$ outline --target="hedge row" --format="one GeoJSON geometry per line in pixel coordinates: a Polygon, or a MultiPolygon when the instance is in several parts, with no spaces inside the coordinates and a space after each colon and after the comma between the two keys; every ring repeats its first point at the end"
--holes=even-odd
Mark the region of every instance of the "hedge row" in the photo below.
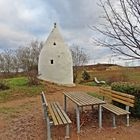
{"type": "Polygon", "coordinates": [[[125,93],[132,95],[136,96],[135,97],[135,107],[130,109],[131,112],[133,116],[138,117],[140,117],[140,84],[136,83],[121,82],[115,82],[111,84],[111,89],[117,91],[125,93]]]}

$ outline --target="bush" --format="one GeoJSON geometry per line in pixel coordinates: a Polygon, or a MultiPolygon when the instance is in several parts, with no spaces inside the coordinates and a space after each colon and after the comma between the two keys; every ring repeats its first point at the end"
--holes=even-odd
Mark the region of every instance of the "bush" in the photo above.
{"type": "Polygon", "coordinates": [[[0,80],[0,90],[4,90],[9,89],[9,87],[4,80],[0,80]]]}
{"type": "Polygon", "coordinates": [[[89,80],[90,78],[90,76],[87,71],[84,70],[83,74],[82,72],[82,76],[83,80],[89,80]]]}
{"type": "Polygon", "coordinates": [[[38,79],[37,78],[37,71],[36,70],[32,70],[28,72],[27,75],[29,82],[28,81],[29,86],[34,85],[39,85],[40,83],[38,79]]]}
{"type": "Polygon", "coordinates": [[[133,95],[135,96],[135,104],[134,108],[131,108],[130,110],[133,116],[138,117],[140,117],[140,85],[137,83],[120,82],[115,82],[111,84],[111,89],[117,91],[133,95]]]}

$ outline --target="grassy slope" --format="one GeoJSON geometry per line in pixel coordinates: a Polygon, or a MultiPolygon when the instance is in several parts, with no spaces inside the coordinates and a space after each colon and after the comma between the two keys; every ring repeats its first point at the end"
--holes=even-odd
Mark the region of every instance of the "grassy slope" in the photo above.
{"type": "MultiPolygon", "coordinates": [[[[125,81],[134,82],[139,82],[140,84],[140,68],[128,68],[122,67],[124,68],[120,68],[116,70],[111,69],[107,70],[99,70],[95,68],[93,69],[87,70],[88,74],[89,73],[92,80],[95,78],[93,77],[97,77],[98,81],[99,80],[109,81],[110,79],[117,80],[118,78],[119,82],[121,78],[123,78],[127,80],[125,81]]],[[[82,78],[82,72],[79,72],[78,79],[77,81],[80,81],[82,78]]]]}
{"type": "Polygon", "coordinates": [[[88,94],[94,97],[101,99],[102,99],[104,98],[100,95],[94,92],[88,92],[88,94]]]}
{"type": "Polygon", "coordinates": [[[38,95],[41,91],[45,89],[45,86],[44,85],[32,86],[28,86],[28,79],[25,77],[20,77],[16,78],[12,78],[4,80],[7,82],[10,87],[10,89],[2,91],[0,91],[0,102],[4,102],[8,100],[11,100],[16,98],[27,97],[38,95]]]}

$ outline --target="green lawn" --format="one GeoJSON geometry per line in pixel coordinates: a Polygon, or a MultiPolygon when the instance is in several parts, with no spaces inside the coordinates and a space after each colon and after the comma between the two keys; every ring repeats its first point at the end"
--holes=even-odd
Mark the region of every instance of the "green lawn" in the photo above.
{"type": "Polygon", "coordinates": [[[13,78],[5,79],[5,80],[8,84],[9,85],[12,87],[22,86],[26,86],[28,84],[28,80],[27,77],[16,77],[18,78],[13,78]]]}
{"type": "Polygon", "coordinates": [[[94,92],[88,92],[88,94],[97,98],[102,99],[104,98],[100,95],[94,92]]]}
{"type": "Polygon", "coordinates": [[[40,94],[41,91],[45,89],[45,86],[42,84],[35,86],[30,86],[28,85],[28,81],[27,77],[19,77],[17,78],[13,78],[5,79],[5,82],[9,85],[10,89],[6,90],[0,91],[0,102],[3,102],[17,98],[27,97],[34,96],[40,94]]]}
{"type": "Polygon", "coordinates": [[[96,86],[98,85],[94,82],[87,82],[85,83],[81,83],[84,85],[92,86],[96,86]]]}

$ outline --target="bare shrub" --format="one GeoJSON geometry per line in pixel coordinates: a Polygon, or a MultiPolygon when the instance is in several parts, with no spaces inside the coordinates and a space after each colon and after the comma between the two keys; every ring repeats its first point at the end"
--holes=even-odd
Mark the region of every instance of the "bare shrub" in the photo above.
{"type": "Polygon", "coordinates": [[[10,88],[7,84],[3,79],[0,79],[0,91],[3,90],[9,89],[10,88]]]}
{"type": "Polygon", "coordinates": [[[37,78],[37,73],[38,75],[37,70],[32,70],[28,72],[27,71],[27,76],[29,81],[28,84],[31,85],[39,85],[40,83],[38,79],[37,78]]]}

